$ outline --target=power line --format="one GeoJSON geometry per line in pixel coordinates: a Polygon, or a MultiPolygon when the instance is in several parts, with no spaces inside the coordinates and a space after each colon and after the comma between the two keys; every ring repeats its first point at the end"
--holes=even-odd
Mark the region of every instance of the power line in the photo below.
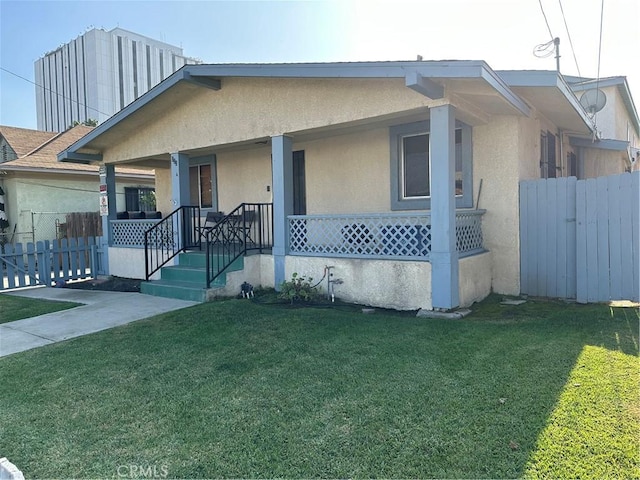
{"type": "Polygon", "coordinates": [[[578,63],[575,50],[573,45],[571,36],[569,30],[565,14],[563,9],[562,0],[558,0],[559,2],[560,8],[562,15],[565,27],[569,41],[573,56],[579,76],[582,77],[578,63]]]}
{"type": "Polygon", "coordinates": [[[33,81],[28,79],[5,68],[0,66],[0,70],[15,76],[16,77],[26,81],[36,86],[37,87],[55,94],[65,99],[87,108],[107,117],[111,115],[102,112],[94,107],[89,106],[71,98],[67,97],[63,94],[55,91],[51,89],[38,84],[33,81]]]}
{"type": "Polygon", "coordinates": [[[542,4],[542,0],[538,0],[539,2],[540,8],[542,12],[548,31],[551,38],[552,40],[554,37],[554,36],[551,30],[547,17],[542,4]]]}
{"type": "MultiPolygon", "coordinates": [[[[604,0],[601,0],[600,28],[599,37],[598,61],[597,66],[596,92],[599,92],[598,87],[599,89],[600,72],[601,58],[602,44],[603,24],[604,0]]],[[[597,111],[594,116],[594,131],[597,126],[597,111]]],[[[599,93],[596,93],[596,98],[598,98],[599,93]]]]}

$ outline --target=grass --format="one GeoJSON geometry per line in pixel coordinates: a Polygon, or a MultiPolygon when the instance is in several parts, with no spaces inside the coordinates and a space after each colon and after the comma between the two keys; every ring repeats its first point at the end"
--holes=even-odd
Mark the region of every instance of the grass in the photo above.
{"type": "Polygon", "coordinates": [[[2,422],[0,428],[0,451],[29,477],[115,477],[149,472],[173,478],[249,477],[538,478],[639,478],[638,310],[531,301],[519,307],[501,306],[495,296],[474,308],[474,315],[461,320],[429,320],[385,313],[366,315],[340,309],[318,308],[290,309],[234,300],[199,305],[100,333],[6,357],[0,360],[2,422]]]}
{"type": "Polygon", "coordinates": [[[0,294],[0,324],[13,321],[37,316],[67,309],[73,308],[81,304],[70,302],[65,302],[37,299],[14,296],[6,294],[0,294]]]}

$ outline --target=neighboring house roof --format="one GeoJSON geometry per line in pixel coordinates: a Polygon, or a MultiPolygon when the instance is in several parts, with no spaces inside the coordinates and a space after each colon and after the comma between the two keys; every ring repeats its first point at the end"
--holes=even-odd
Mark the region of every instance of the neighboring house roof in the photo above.
{"type": "Polygon", "coordinates": [[[577,77],[567,77],[568,82],[574,92],[580,92],[596,88],[602,88],[612,86],[617,87],[628,114],[632,122],[637,135],[640,136],[640,119],[637,111],[625,76],[616,76],[606,78],[596,79],[577,77]]]}
{"type": "MultiPolygon", "coordinates": [[[[33,144],[39,139],[46,137],[42,133],[47,133],[49,138],[22,155],[17,159],[0,164],[0,170],[11,171],[58,173],[69,173],[97,175],[99,171],[99,165],[68,163],[61,164],[57,160],[57,154],[90,132],[95,128],[83,125],[78,125],[60,133],[47,132],[9,127],[1,127],[0,133],[4,134],[5,129],[14,130],[20,130],[19,135],[22,147],[33,144]]],[[[144,178],[153,178],[153,171],[136,168],[118,167],[115,175],[130,176],[144,178]]]]}
{"type": "Polygon", "coordinates": [[[58,134],[55,132],[40,131],[34,130],[0,125],[0,134],[12,148],[18,157],[25,155],[53,138],[58,134]]]}

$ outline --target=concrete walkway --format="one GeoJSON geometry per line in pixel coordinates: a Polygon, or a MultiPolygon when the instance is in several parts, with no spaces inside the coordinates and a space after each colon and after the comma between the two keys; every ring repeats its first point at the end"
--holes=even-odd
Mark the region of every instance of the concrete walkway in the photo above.
{"type": "Polygon", "coordinates": [[[198,304],[195,302],[164,298],[134,293],[100,291],[60,288],[35,287],[1,294],[7,294],[24,297],[81,303],[85,305],[70,309],[21,320],[0,324],[0,357],[61,341],[71,338],[92,333],[171,311],[198,304]]]}

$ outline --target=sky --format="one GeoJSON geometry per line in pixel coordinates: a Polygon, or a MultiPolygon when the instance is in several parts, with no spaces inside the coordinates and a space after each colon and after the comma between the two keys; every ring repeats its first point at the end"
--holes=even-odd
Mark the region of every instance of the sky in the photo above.
{"type": "Polygon", "coordinates": [[[640,0],[411,0],[223,1],[119,1],[28,1],[0,0],[0,124],[36,129],[34,62],[46,53],[94,28],[110,29],[118,27],[181,47],[186,56],[198,58],[206,63],[250,63],[415,60],[419,54],[426,60],[485,60],[493,70],[512,69],[554,70],[555,57],[539,58],[533,54],[534,47],[560,37],[560,69],[563,74],[595,78],[599,76],[626,76],[637,108],[640,100],[640,0]]]}

